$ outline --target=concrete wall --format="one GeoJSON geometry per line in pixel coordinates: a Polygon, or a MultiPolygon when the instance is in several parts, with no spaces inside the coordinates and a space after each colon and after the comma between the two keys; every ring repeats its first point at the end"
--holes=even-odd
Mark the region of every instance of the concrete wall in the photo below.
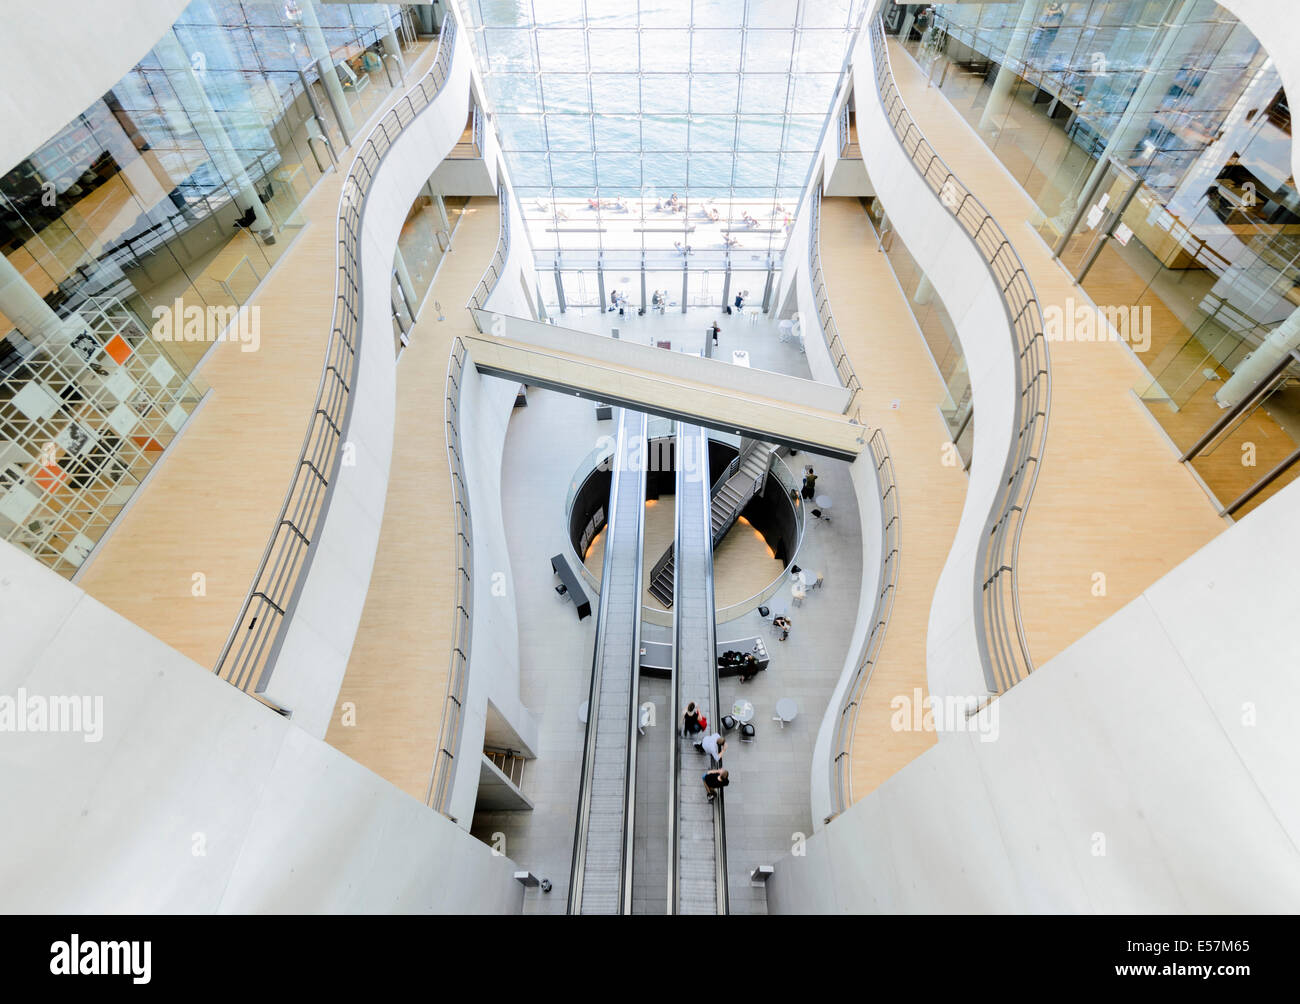
{"type": "Polygon", "coordinates": [[[954,323],[971,376],[973,401],[979,415],[966,498],[951,552],[935,589],[927,638],[928,685],[933,695],[975,696],[987,693],[979,653],[975,619],[980,617],[976,584],[986,521],[994,507],[1002,475],[1015,440],[1016,354],[1008,318],[996,285],[974,244],[911,164],[885,116],[876,87],[873,54],[865,28],[855,51],[854,90],[859,137],[866,169],[898,235],[931,280],[954,323]]]}
{"type": "Polygon", "coordinates": [[[0,912],[79,913],[518,912],[523,890],[511,877],[515,865],[402,791],[160,642],[9,544],[0,543],[0,632],[7,652],[0,666],[0,696],[84,696],[102,700],[102,738],[90,743],[80,734],[0,730],[0,799],[7,822],[0,830],[0,912]]]}
{"type": "MultiPolygon", "coordinates": [[[[329,510],[317,535],[316,551],[291,618],[266,696],[292,712],[298,725],[314,736],[324,736],[346,668],[364,604],[382,522],[393,445],[396,365],[392,342],[390,291],[393,250],[411,205],[429,175],[429,165],[441,162],[463,132],[472,61],[470,38],[458,30],[449,76],[439,96],[403,131],[381,163],[363,207],[361,230],[361,322],[360,357],[352,395],[352,413],[344,438],[355,449],[355,465],[340,468],[329,510]]],[[[351,149],[354,159],[364,142],[359,139],[351,149]]]]}
{"type": "Polygon", "coordinates": [[[1300,909],[1300,748],[1294,726],[1300,711],[1300,635],[1295,631],[1294,598],[1300,594],[1300,542],[1293,531],[1300,512],[1300,484],[1293,484],[1213,541],[991,706],[998,716],[994,742],[966,733],[948,736],[809,840],[806,856],[782,859],[768,888],[773,912],[1294,912],[1300,909]]]}

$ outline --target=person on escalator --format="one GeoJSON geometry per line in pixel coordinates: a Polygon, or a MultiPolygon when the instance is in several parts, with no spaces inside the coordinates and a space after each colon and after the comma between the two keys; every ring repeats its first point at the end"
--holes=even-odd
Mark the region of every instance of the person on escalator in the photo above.
{"type": "Polygon", "coordinates": [[[713,732],[704,738],[701,742],[696,744],[696,749],[701,752],[707,752],[713,759],[715,763],[721,764],[727,741],[718,732],[713,732]]]}
{"type": "Polygon", "coordinates": [[[700,712],[695,702],[691,700],[686,707],[684,714],[684,734],[688,737],[693,736],[703,731],[704,726],[702,722],[700,712]]]}
{"type": "Polygon", "coordinates": [[[703,782],[706,788],[707,800],[710,802],[714,801],[717,791],[729,785],[729,776],[727,768],[710,770],[703,775],[703,782]]]}

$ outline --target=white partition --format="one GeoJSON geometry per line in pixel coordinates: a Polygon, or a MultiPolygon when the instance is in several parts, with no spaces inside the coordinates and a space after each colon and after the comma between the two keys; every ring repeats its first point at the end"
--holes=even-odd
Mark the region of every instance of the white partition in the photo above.
{"type": "Polygon", "coordinates": [[[989,741],[972,732],[951,733],[806,842],[806,854],[780,859],[768,887],[769,912],[1047,912],[1102,913],[1296,912],[1300,907],[1300,745],[1294,737],[1300,702],[1295,670],[1300,658],[1293,606],[1300,591],[1300,541],[1293,530],[1300,515],[1300,484],[1292,484],[1192,556],[1115,614],[1003,695],[979,716],[989,741]]]}
{"type": "Polygon", "coordinates": [[[89,700],[98,740],[87,742],[87,732],[0,731],[0,798],[7,822],[0,830],[0,908],[12,913],[415,912],[514,913],[522,908],[522,888],[512,877],[515,865],[425,805],[184,657],[13,546],[0,541],[0,634],[5,638],[6,658],[0,665],[0,696],[89,700]]]}

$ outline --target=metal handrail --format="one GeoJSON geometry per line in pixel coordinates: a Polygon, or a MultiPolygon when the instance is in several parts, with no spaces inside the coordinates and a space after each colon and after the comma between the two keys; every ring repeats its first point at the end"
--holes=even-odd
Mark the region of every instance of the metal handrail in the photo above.
{"type": "Polygon", "coordinates": [[[468,665],[472,643],[473,585],[472,521],[460,434],[459,410],[467,353],[465,342],[458,335],[453,341],[449,359],[445,389],[444,419],[454,515],[456,566],[453,576],[456,590],[453,607],[453,631],[447,683],[434,763],[425,803],[446,816],[454,777],[453,771],[463,729],[463,713],[468,681],[468,665]]]}
{"type": "Polygon", "coordinates": [[[313,408],[292,478],[259,565],[213,671],[239,689],[259,695],[265,692],[314,555],[343,459],[351,418],[362,328],[360,234],[364,205],[379,166],[399,134],[439,95],[449,73],[456,36],[456,20],[447,18],[432,69],[372,128],[342,186],[336,236],[336,282],[333,318],[313,408]]]}
{"type": "Polygon", "coordinates": [[[870,26],[877,92],[887,120],[915,169],[971,239],[998,287],[1012,335],[1016,355],[1015,448],[1004,465],[998,494],[986,521],[981,559],[974,583],[976,605],[982,612],[975,620],[981,661],[989,693],[997,695],[1024,678],[1034,668],[1024,631],[1018,595],[1018,553],[1024,521],[1044,455],[1051,396],[1050,363],[1041,310],[1032,281],[1004,230],[931,147],[905,106],[895,84],[881,18],[876,17],[870,26]]]}
{"type": "Polygon", "coordinates": [[[492,259],[466,306],[470,311],[477,329],[484,334],[492,333],[484,330],[478,311],[483,310],[503,273],[509,252],[510,242],[510,194],[503,180],[499,185],[499,231],[498,242],[492,259]]]}
{"type": "MultiPolygon", "coordinates": [[[[444,413],[449,471],[454,505],[457,562],[454,574],[457,592],[452,610],[453,630],[446,691],[433,768],[426,796],[426,805],[447,816],[454,776],[455,761],[460,749],[472,643],[473,603],[472,521],[460,431],[460,400],[468,349],[463,339],[456,335],[450,351],[445,389],[444,413]]],[[[501,269],[496,262],[503,263],[508,255],[509,230],[506,188],[502,185],[499,196],[501,219],[497,249],[489,268],[499,278],[501,269]]],[[[495,285],[495,278],[481,295],[484,303],[495,285]]],[[[472,305],[480,294],[477,290],[472,305]]]]}
{"type": "Polygon", "coordinates": [[[810,275],[819,324],[839,380],[842,386],[851,391],[851,396],[844,409],[844,414],[848,414],[854,410],[861,387],[854,368],[840,337],[830,304],[820,260],[820,223],[822,194],[820,185],[814,185],[809,244],[809,255],[810,275]]]}
{"type": "MultiPolygon", "coordinates": [[[[832,810],[828,820],[852,805],[851,756],[858,710],[879,658],[894,605],[900,554],[900,512],[892,460],[883,430],[877,428],[868,439],[868,452],[872,459],[873,473],[881,503],[881,555],[879,579],[880,587],[874,599],[870,627],[862,655],[855,668],[851,682],[844,690],[832,738],[831,781],[832,810]]],[[[842,385],[849,387],[848,379],[854,382],[854,400],[861,389],[835,326],[820,260],[821,190],[815,187],[810,236],[810,272],[817,301],[819,322],[833,358],[837,349],[845,362],[843,368],[837,361],[836,370],[842,385]]]]}
{"type": "Polygon", "coordinates": [[[881,501],[881,559],[880,586],[873,605],[872,621],[863,651],[852,678],[842,697],[832,739],[830,767],[832,810],[826,821],[848,808],[853,802],[851,759],[858,712],[877,663],[894,605],[899,573],[901,526],[897,487],[892,463],[883,432],[877,429],[867,444],[881,501]]]}

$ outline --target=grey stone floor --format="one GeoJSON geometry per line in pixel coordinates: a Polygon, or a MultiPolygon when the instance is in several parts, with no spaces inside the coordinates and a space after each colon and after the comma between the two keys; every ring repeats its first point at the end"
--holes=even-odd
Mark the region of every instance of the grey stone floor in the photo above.
{"type": "MultiPolygon", "coordinates": [[[[503,510],[517,597],[522,660],[521,697],[540,723],[537,759],[529,763],[523,787],[535,807],[531,812],[477,813],[471,831],[485,842],[502,833],[506,852],[519,866],[554,883],[549,895],[532,888],[525,893],[525,913],[564,913],[573,846],[584,731],[577,712],[589,689],[595,617],[578,622],[572,606],[554,594],[549,558],[565,548],[564,501],[579,463],[614,426],[596,421],[590,401],[530,389],[528,407],[514,412],[505,448],[503,510]]],[[[835,521],[809,525],[797,563],[822,571],[826,583],[790,612],[794,623],[789,640],[783,643],[756,611],[717,626],[720,641],[762,633],[773,656],[770,668],[746,685],[729,676],[720,682],[720,699],[725,710],[741,695],[755,704],[756,741],[743,745],[733,733],[725,762],[733,778],[725,797],[730,900],[732,913],[766,913],[765,890],[750,885],[748,875],[756,865],[774,863],[800,834],[812,834],[809,791],[812,748],[831,692],[840,673],[857,612],[861,565],[860,533],[847,465],[801,454],[786,460],[794,471],[811,462],[819,473],[818,490],[835,498],[835,521]],[[797,701],[798,717],[783,729],[773,718],[775,702],[785,696],[797,701]]],[[[642,676],[641,700],[656,704],[656,723],[639,742],[633,897],[637,912],[662,913],[666,905],[668,751],[679,709],[669,707],[668,681],[642,676]]],[[[750,351],[752,364],[807,377],[807,366],[796,346],[776,341],[775,327],[764,321],[752,327],[735,318],[721,317],[725,338],[750,351]]],[[[715,311],[634,319],[645,330],[672,322],[680,332],[706,327],[715,311]]],[[[645,624],[645,637],[668,637],[667,629],[645,624]]],[[[587,328],[608,318],[592,311],[586,316],[587,328]]],[[[790,602],[788,585],[771,603],[790,602]]]]}

